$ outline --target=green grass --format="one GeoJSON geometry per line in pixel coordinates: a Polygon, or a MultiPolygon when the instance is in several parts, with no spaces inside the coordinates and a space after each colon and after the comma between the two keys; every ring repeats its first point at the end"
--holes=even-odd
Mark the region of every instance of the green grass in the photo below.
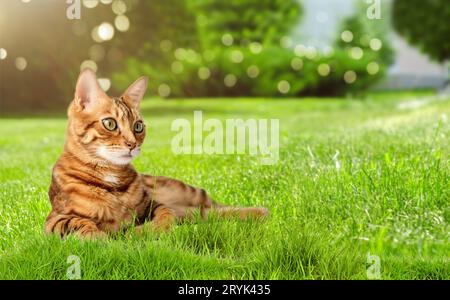
{"type": "Polygon", "coordinates": [[[134,164],[140,172],[170,176],[204,188],[218,201],[234,205],[265,205],[271,210],[271,217],[265,222],[209,220],[179,225],[171,232],[158,237],[151,234],[141,237],[128,234],[106,241],[83,242],[72,237],[63,241],[43,234],[43,223],[50,209],[47,193],[52,167],[63,147],[66,122],[65,115],[2,118],[0,122],[0,279],[66,279],[67,257],[74,254],[81,258],[82,279],[367,279],[367,253],[381,257],[381,279],[450,279],[449,240],[450,199],[449,182],[449,133],[450,99],[430,100],[420,107],[399,109],[399,104],[410,101],[414,93],[379,93],[362,100],[326,99],[276,100],[258,99],[164,101],[152,99],[142,105],[149,130],[143,152],[134,164]],[[280,159],[277,164],[266,166],[259,164],[257,158],[247,155],[173,155],[169,144],[175,133],[170,130],[172,121],[177,118],[193,119],[193,110],[203,110],[203,118],[278,118],[280,122],[280,159]],[[341,168],[337,169],[333,157],[337,152],[341,168]]]}

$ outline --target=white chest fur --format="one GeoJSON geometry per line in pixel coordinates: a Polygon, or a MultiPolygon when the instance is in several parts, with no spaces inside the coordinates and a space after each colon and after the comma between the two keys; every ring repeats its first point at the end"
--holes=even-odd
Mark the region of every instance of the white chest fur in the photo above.
{"type": "Polygon", "coordinates": [[[111,184],[117,184],[118,182],[118,178],[115,176],[111,174],[109,174],[104,177],[104,181],[111,184]]]}

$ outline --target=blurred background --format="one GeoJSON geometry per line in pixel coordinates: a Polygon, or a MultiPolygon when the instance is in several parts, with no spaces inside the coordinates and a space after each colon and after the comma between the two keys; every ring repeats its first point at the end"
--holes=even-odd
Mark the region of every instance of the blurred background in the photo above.
{"type": "Polygon", "coordinates": [[[450,50],[450,6],[447,0],[424,1],[420,0],[187,0],[9,0],[0,2],[0,112],[63,110],[72,99],[76,80],[81,69],[89,67],[97,71],[101,87],[111,95],[118,95],[141,74],[151,77],[148,95],[166,98],[211,97],[264,97],[349,96],[363,94],[368,90],[405,89],[428,89],[445,90],[448,83],[448,61],[450,50]],[[75,14],[80,3],[80,19],[71,19],[75,14]]]}

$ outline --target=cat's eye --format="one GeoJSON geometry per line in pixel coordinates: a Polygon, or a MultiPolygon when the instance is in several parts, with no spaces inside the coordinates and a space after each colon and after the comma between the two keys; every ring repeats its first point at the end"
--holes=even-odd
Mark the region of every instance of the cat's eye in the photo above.
{"type": "Polygon", "coordinates": [[[137,133],[141,133],[144,129],[144,123],[141,121],[137,121],[134,125],[134,131],[137,133]]]}
{"type": "Polygon", "coordinates": [[[110,131],[115,131],[113,130],[117,129],[117,122],[112,118],[106,118],[102,120],[103,125],[106,129],[110,131]]]}

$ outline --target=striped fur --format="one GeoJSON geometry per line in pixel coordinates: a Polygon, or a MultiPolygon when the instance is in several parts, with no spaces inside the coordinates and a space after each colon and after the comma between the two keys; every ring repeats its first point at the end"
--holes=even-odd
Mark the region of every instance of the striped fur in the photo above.
{"type": "Polygon", "coordinates": [[[99,89],[94,72],[87,70],[80,74],[74,101],[70,105],[68,111],[68,124],[64,149],[53,169],[52,180],[49,190],[49,196],[52,209],[45,222],[45,232],[58,234],[62,237],[70,233],[75,233],[87,238],[104,237],[111,233],[115,233],[134,225],[139,230],[143,224],[149,223],[153,228],[167,230],[177,221],[192,217],[196,211],[200,211],[201,218],[206,218],[209,211],[213,211],[225,217],[259,217],[267,215],[267,208],[236,208],[215,204],[203,189],[196,188],[177,180],[165,177],[139,174],[128,161],[135,157],[145,138],[145,129],[141,132],[134,131],[134,124],[142,119],[139,112],[139,104],[144,94],[147,83],[145,78],[138,79],[120,98],[110,98],[99,89]],[[117,129],[112,131],[107,130],[101,121],[106,118],[113,118],[117,123],[117,129]]]}

